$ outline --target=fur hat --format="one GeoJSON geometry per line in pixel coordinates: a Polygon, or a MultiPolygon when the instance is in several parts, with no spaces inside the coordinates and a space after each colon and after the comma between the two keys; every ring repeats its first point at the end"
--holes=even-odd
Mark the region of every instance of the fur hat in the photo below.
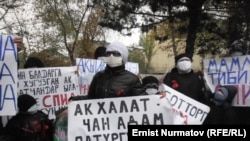
{"type": "Polygon", "coordinates": [[[27,110],[35,104],[37,103],[35,99],[36,98],[34,98],[31,96],[27,94],[22,94],[24,95],[20,95],[18,98],[17,103],[18,101],[17,105],[19,109],[19,111],[26,112],[27,112],[27,110]]]}
{"type": "Polygon", "coordinates": [[[142,79],[142,83],[145,88],[153,88],[158,89],[159,87],[159,82],[157,78],[153,76],[146,76],[142,79]]]}
{"type": "Polygon", "coordinates": [[[106,52],[111,51],[117,51],[121,54],[124,65],[127,61],[128,59],[128,53],[129,55],[128,49],[124,44],[118,41],[116,41],[114,42],[109,44],[106,49],[106,52]]]}
{"type": "Polygon", "coordinates": [[[191,55],[184,53],[180,54],[175,57],[175,64],[177,64],[178,60],[184,57],[186,57],[190,59],[192,61],[193,61],[191,55]]]}
{"type": "Polygon", "coordinates": [[[40,59],[36,57],[29,57],[26,61],[24,65],[24,68],[40,68],[44,67],[44,65],[40,59]]]}

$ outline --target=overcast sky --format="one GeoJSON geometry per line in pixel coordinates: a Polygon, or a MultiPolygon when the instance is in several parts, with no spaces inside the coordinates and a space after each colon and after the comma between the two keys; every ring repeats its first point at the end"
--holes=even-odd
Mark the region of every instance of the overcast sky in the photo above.
{"type": "Polygon", "coordinates": [[[115,31],[111,31],[106,34],[107,36],[107,42],[111,42],[110,43],[114,41],[119,41],[125,44],[126,46],[137,45],[139,44],[140,34],[141,34],[140,29],[135,29],[132,31],[132,35],[130,36],[124,36],[120,34],[121,33],[115,31]]]}
{"type": "MultiPolygon", "coordinates": [[[[140,33],[140,29],[133,29],[132,32],[131,36],[124,36],[119,33],[119,32],[111,30],[110,31],[106,33],[106,41],[112,43],[110,42],[116,41],[120,41],[126,45],[126,46],[137,45],[139,44],[140,33]]],[[[23,17],[18,17],[22,20],[23,19],[29,18],[33,18],[34,17],[32,13],[28,10],[33,8],[33,6],[31,2],[25,4],[25,9],[27,10],[16,11],[16,13],[21,14],[18,16],[21,16],[26,15],[23,17]],[[25,17],[27,18],[24,18],[25,17]]],[[[17,20],[13,17],[11,16],[8,18],[6,18],[7,23],[11,23],[14,22],[11,20],[17,20]],[[12,22],[8,22],[8,21],[12,21],[12,22]]],[[[32,28],[28,28],[29,32],[32,33],[32,28]]],[[[4,26],[2,22],[0,22],[0,26],[2,27],[4,26]]],[[[9,13],[8,16],[12,14],[10,13],[9,13]]],[[[32,26],[33,24],[31,23],[30,25],[32,26]]]]}

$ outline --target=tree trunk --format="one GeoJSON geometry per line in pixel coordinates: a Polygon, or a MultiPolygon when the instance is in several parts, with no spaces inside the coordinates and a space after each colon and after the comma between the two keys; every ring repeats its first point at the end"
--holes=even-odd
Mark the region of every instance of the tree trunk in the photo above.
{"type": "Polygon", "coordinates": [[[196,37],[197,30],[200,24],[199,21],[200,21],[200,17],[202,13],[202,7],[204,3],[207,0],[187,0],[188,15],[189,17],[188,33],[186,43],[186,48],[185,52],[193,56],[194,52],[194,48],[196,37]]]}

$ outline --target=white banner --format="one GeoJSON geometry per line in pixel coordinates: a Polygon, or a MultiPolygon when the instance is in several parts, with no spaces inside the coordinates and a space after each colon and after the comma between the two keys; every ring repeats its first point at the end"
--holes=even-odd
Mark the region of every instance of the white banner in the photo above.
{"type": "Polygon", "coordinates": [[[160,91],[165,91],[167,95],[166,97],[170,102],[171,105],[175,111],[180,112],[183,114],[185,121],[184,121],[186,125],[201,125],[204,121],[210,111],[210,107],[195,100],[173,89],[164,84],[161,84],[160,87],[160,91]]]}
{"type": "Polygon", "coordinates": [[[79,95],[78,77],[76,73],[75,74],[76,69],[76,65],[72,67],[59,67],[39,68],[19,69],[18,74],[19,81],[18,82],[18,95],[24,94],[28,94],[32,96],[37,99],[37,102],[39,106],[39,109],[41,109],[52,118],[55,118],[55,111],[59,110],[60,108],[67,107],[68,103],[68,100],[70,96],[79,95]]]}
{"type": "Polygon", "coordinates": [[[13,37],[11,36],[7,36],[1,35],[0,38],[0,71],[0,79],[1,77],[0,86],[0,115],[15,115],[17,110],[17,80],[18,82],[17,75],[17,62],[18,58],[17,54],[18,54],[17,48],[13,41],[13,37]]]}
{"type": "Polygon", "coordinates": [[[169,102],[165,97],[161,99],[159,95],[150,95],[146,96],[136,96],[130,97],[112,98],[102,99],[88,100],[74,101],[69,103],[68,110],[68,140],[71,141],[81,140],[82,141],[88,140],[95,141],[115,141],[113,140],[127,141],[127,125],[135,124],[136,125],[161,125],[180,124],[184,124],[184,120],[180,119],[180,115],[174,112],[169,102]]]}
{"type": "Polygon", "coordinates": [[[204,76],[206,80],[208,85],[212,92],[216,92],[214,91],[221,85],[232,85],[238,88],[238,92],[232,103],[233,106],[250,106],[250,55],[245,55],[247,56],[242,56],[230,57],[220,58],[206,59],[203,61],[204,65],[204,76]]]}

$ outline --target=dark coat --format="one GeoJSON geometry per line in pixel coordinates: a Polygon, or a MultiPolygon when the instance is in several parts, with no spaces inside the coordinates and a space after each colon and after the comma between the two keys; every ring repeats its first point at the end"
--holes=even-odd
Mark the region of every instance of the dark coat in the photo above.
{"type": "Polygon", "coordinates": [[[240,124],[240,120],[239,116],[235,110],[231,105],[234,98],[237,93],[237,88],[233,87],[235,86],[231,86],[225,85],[227,86],[222,86],[228,90],[228,96],[225,100],[225,101],[222,105],[218,106],[215,105],[214,100],[212,97],[211,101],[209,105],[210,107],[210,111],[205,121],[204,120],[204,125],[208,124],[225,125],[235,125],[240,124]]]}
{"type": "Polygon", "coordinates": [[[27,112],[23,113],[18,113],[10,119],[4,128],[4,132],[5,140],[8,141],[53,141],[53,123],[52,121],[48,119],[47,115],[42,112],[43,111],[39,111],[37,112],[32,114],[27,112]]]}
{"type": "Polygon", "coordinates": [[[178,73],[178,71],[175,67],[171,72],[167,73],[163,81],[166,85],[187,96],[202,103],[206,104],[205,88],[205,84],[204,79],[203,79],[201,74],[197,72],[198,73],[193,72],[193,69],[190,73],[182,74],[178,73]]]}
{"type": "Polygon", "coordinates": [[[139,78],[134,74],[125,69],[125,65],[124,65],[113,68],[111,68],[107,66],[106,67],[103,71],[97,72],[93,78],[92,82],[91,82],[88,94],[88,99],[107,98],[120,97],[131,96],[144,95],[145,91],[139,78]]]}
{"type": "Polygon", "coordinates": [[[234,109],[230,106],[217,106],[213,104],[215,103],[211,103],[210,107],[210,111],[207,117],[204,122],[204,125],[209,125],[207,124],[216,125],[235,125],[240,124],[240,120],[239,117],[234,109]]]}

